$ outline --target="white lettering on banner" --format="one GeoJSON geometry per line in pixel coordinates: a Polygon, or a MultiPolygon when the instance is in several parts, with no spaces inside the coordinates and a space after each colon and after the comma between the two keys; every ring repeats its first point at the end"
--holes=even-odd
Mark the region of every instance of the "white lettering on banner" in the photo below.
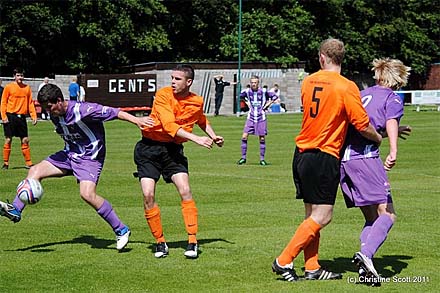
{"type": "Polygon", "coordinates": [[[154,79],[149,79],[148,82],[148,92],[155,92],[156,90],[156,80],[154,79]]]}
{"type": "MultiPolygon", "coordinates": [[[[134,93],[139,92],[140,94],[143,90],[143,84],[145,83],[145,79],[141,78],[139,79],[109,79],[108,84],[109,85],[108,90],[109,93],[127,93],[125,92],[134,93]]],[[[155,92],[156,90],[156,80],[154,79],[148,79],[147,82],[147,92],[155,92]]]]}
{"type": "Polygon", "coordinates": [[[119,79],[118,82],[118,92],[126,92],[125,88],[124,87],[125,79],[119,79]]]}

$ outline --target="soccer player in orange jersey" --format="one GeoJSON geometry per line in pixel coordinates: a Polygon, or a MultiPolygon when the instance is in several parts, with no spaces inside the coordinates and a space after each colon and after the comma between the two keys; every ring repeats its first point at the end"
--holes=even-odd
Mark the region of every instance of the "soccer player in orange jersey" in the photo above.
{"type": "Polygon", "coordinates": [[[221,148],[224,141],[223,137],[217,136],[203,112],[203,98],[191,92],[190,88],[194,78],[194,69],[188,65],[179,65],[171,72],[171,86],[159,89],[156,93],[150,117],[155,121],[154,126],[146,128],[142,131],[142,139],[136,145],[134,153],[134,159],[137,166],[137,172],[144,197],[144,214],[152,234],[156,240],[155,257],[160,258],[168,255],[168,249],[163,232],[160,209],[155,200],[155,194],[156,184],[161,175],[166,182],[174,184],[181,198],[181,205],[183,218],[188,237],[188,245],[184,254],[188,258],[198,258],[198,248],[196,234],[198,230],[198,211],[190,189],[188,171],[188,163],[183,151],[183,143],[189,140],[203,147],[211,149],[214,143],[221,148]],[[208,136],[202,136],[196,135],[191,132],[196,123],[208,136]]]}
{"type": "Polygon", "coordinates": [[[32,92],[30,86],[23,83],[24,76],[24,72],[21,68],[14,69],[14,77],[15,81],[6,85],[3,92],[1,100],[1,118],[3,122],[5,141],[3,148],[3,159],[4,163],[2,169],[7,170],[9,167],[9,159],[11,151],[12,137],[19,137],[21,141],[21,148],[25,161],[25,167],[30,168],[32,164],[29,144],[28,129],[25,115],[30,114],[32,120],[32,124],[36,126],[37,120],[37,116],[35,107],[32,98],[32,92]]]}
{"type": "Polygon", "coordinates": [[[272,268],[275,273],[281,275],[286,281],[297,281],[298,277],[293,267],[293,260],[304,250],[305,268],[305,280],[316,280],[341,279],[343,274],[328,271],[321,267],[318,261],[320,230],[330,223],[332,216],[339,180],[340,152],[343,145],[349,123],[353,125],[364,137],[379,145],[382,139],[370,123],[366,112],[362,105],[359,90],[355,83],[347,79],[341,75],[341,66],[345,51],[343,42],[336,39],[327,39],[321,43],[319,51],[319,59],[321,70],[305,78],[302,85],[301,96],[304,111],[301,132],[296,138],[296,148],[292,164],[294,180],[298,199],[303,199],[305,210],[305,220],[300,224],[291,240],[282,252],[273,262],[272,268]]]}

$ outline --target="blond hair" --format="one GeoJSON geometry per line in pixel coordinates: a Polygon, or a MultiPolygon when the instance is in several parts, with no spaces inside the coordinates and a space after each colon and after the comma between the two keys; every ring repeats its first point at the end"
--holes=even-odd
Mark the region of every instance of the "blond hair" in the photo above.
{"type": "Polygon", "coordinates": [[[404,65],[403,62],[397,59],[385,58],[380,59],[374,59],[372,63],[373,66],[372,71],[374,71],[374,78],[377,84],[386,87],[396,90],[406,85],[409,77],[411,68],[404,65]]]}

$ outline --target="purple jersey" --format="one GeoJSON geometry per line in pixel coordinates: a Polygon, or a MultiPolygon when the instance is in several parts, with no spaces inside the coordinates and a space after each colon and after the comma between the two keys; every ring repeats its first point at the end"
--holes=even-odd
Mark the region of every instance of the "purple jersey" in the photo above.
{"type": "MultiPolygon", "coordinates": [[[[378,132],[384,131],[386,128],[386,121],[392,119],[397,119],[398,123],[403,115],[403,105],[399,96],[390,89],[376,85],[361,91],[362,101],[370,119],[370,122],[378,132]]],[[[345,152],[342,161],[346,161],[355,159],[375,157],[379,157],[379,148],[375,143],[365,138],[358,132],[354,128],[350,126],[347,135],[345,152]]]]}
{"type": "Polygon", "coordinates": [[[119,113],[119,109],[93,103],[69,101],[65,115],[58,117],[52,117],[51,119],[55,126],[56,132],[62,137],[65,142],[65,146],[64,151],[73,154],[74,157],[90,160],[96,160],[103,161],[106,153],[105,144],[105,130],[102,122],[116,119],[119,113]]]}
{"type": "Polygon", "coordinates": [[[266,120],[266,114],[263,108],[267,101],[271,100],[275,100],[279,97],[276,94],[270,91],[264,91],[260,87],[255,93],[252,89],[248,89],[240,93],[240,97],[248,100],[251,107],[248,112],[247,119],[253,122],[260,122],[266,120]]]}

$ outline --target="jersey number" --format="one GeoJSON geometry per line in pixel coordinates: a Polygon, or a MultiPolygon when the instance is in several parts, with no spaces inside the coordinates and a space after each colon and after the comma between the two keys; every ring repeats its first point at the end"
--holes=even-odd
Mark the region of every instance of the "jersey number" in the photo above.
{"type": "Polygon", "coordinates": [[[312,105],[310,108],[310,115],[313,119],[314,118],[318,115],[319,109],[320,98],[318,98],[316,97],[316,93],[317,91],[321,91],[324,89],[321,87],[315,87],[313,91],[312,103],[316,103],[315,109],[314,110],[312,105]]]}
{"type": "Polygon", "coordinates": [[[367,95],[363,97],[362,98],[362,102],[365,109],[367,106],[371,101],[373,97],[372,95],[367,95]]]}

